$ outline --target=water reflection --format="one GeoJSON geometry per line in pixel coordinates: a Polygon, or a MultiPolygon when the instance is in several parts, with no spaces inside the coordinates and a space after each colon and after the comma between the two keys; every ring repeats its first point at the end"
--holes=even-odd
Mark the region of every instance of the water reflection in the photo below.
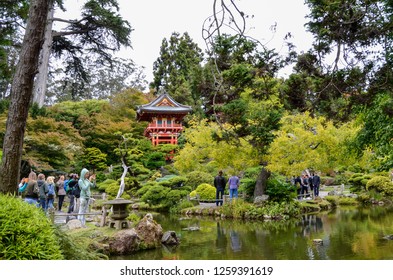
{"type": "Polygon", "coordinates": [[[393,208],[384,208],[379,207],[370,209],[342,208],[332,212],[309,215],[304,215],[300,220],[284,221],[239,221],[215,219],[207,217],[195,217],[188,219],[181,219],[177,216],[170,216],[160,215],[154,218],[162,225],[164,230],[175,230],[181,241],[180,246],[139,252],[130,256],[121,257],[127,259],[143,259],[147,260],[158,259],[246,259],[297,260],[313,259],[317,260],[332,259],[393,259],[393,241],[384,239],[384,235],[393,234],[393,208]],[[198,231],[187,231],[181,230],[188,227],[198,227],[198,231]],[[315,243],[314,239],[321,239],[323,243],[315,243]]]}
{"type": "Polygon", "coordinates": [[[219,221],[218,220],[216,224],[217,232],[216,243],[215,243],[217,251],[217,252],[221,252],[221,253],[226,251],[227,243],[227,239],[226,235],[225,228],[222,227],[219,221]]]}
{"type": "Polygon", "coordinates": [[[237,252],[241,251],[242,246],[239,233],[238,232],[234,230],[230,230],[230,234],[231,246],[233,252],[237,252]]]}

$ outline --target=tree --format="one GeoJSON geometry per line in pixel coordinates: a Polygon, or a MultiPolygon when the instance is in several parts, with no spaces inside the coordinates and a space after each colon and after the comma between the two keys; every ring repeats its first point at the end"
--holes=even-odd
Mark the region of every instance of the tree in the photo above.
{"type": "Polygon", "coordinates": [[[375,99],[371,106],[364,106],[358,118],[361,125],[360,129],[355,138],[353,144],[357,152],[361,155],[367,152],[368,148],[372,150],[374,155],[374,159],[378,162],[377,168],[381,170],[388,170],[393,167],[393,126],[392,128],[393,120],[393,93],[380,93],[375,99]]]}
{"type": "Polygon", "coordinates": [[[315,93],[319,95],[325,105],[323,109],[337,105],[336,100],[342,101],[346,99],[348,102],[343,107],[350,108],[354,105],[370,104],[377,93],[378,89],[391,90],[392,65],[393,41],[392,31],[393,24],[392,20],[393,12],[391,1],[379,0],[347,0],[329,1],[307,0],[306,3],[310,9],[309,21],[306,25],[308,29],[315,37],[314,50],[318,58],[318,62],[325,76],[323,83],[317,88],[315,93]],[[328,58],[333,56],[333,62],[328,58]]]}
{"type": "Polygon", "coordinates": [[[181,103],[195,105],[199,99],[199,96],[192,86],[192,82],[194,79],[194,74],[200,67],[203,57],[202,51],[197,44],[193,42],[188,33],[184,33],[181,37],[179,33],[173,33],[169,39],[163,38],[160,50],[160,57],[153,63],[153,70],[154,80],[149,86],[159,92],[161,89],[171,94],[174,99],[181,103]]]}
{"type": "Polygon", "coordinates": [[[286,175],[287,177],[300,174],[307,169],[329,173],[338,170],[344,166],[358,165],[367,170],[370,166],[370,153],[365,153],[364,157],[357,157],[356,153],[351,153],[350,144],[353,140],[358,130],[354,122],[348,123],[340,126],[336,126],[330,121],[323,117],[312,117],[308,112],[291,115],[287,114],[281,120],[282,126],[280,130],[276,132],[276,137],[270,147],[269,152],[265,158],[268,163],[267,168],[271,171],[286,175]]]}
{"type": "MultiPolygon", "coordinates": [[[[147,84],[143,70],[143,68],[137,67],[133,61],[128,59],[123,59],[113,58],[111,62],[112,66],[111,68],[106,65],[92,65],[87,63],[86,70],[89,74],[86,84],[84,85],[83,96],[77,88],[80,82],[73,76],[64,75],[61,69],[54,70],[56,74],[49,76],[47,95],[46,93],[47,103],[52,103],[70,100],[76,101],[86,99],[108,99],[117,93],[119,93],[127,89],[144,90],[147,84]]],[[[85,61],[93,60],[86,56],[85,61]]]]}
{"type": "Polygon", "coordinates": [[[182,174],[187,174],[194,171],[201,171],[212,174],[216,174],[217,170],[223,170],[226,172],[234,172],[238,173],[252,166],[258,165],[259,160],[255,150],[246,139],[240,138],[236,145],[224,141],[218,142],[213,139],[213,134],[217,137],[222,137],[222,131],[216,123],[206,121],[206,119],[199,121],[195,119],[189,122],[190,126],[183,134],[186,139],[185,145],[174,158],[174,166],[182,174]]]}
{"type": "Polygon", "coordinates": [[[99,150],[101,149],[95,148],[86,148],[86,150],[81,160],[83,165],[84,166],[89,169],[91,169],[93,173],[97,170],[102,170],[106,169],[107,165],[106,164],[106,160],[107,154],[104,153],[99,150]]]}
{"type": "Polygon", "coordinates": [[[30,4],[29,13],[29,19],[27,24],[17,67],[14,75],[11,92],[11,101],[9,109],[3,146],[3,154],[0,175],[0,191],[6,193],[14,193],[19,180],[19,175],[24,136],[29,105],[32,96],[33,84],[34,78],[37,70],[39,54],[43,43],[46,20],[51,2],[48,0],[32,0],[30,4]]]}
{"type": "Polygon", "coordinates": [[[2,1],[0,7],[0,91],[2,99],[10,94],[10,88],[12,81],[12,76],[16,67],[18,50],[22,43],[23,37],[21,32],[19,26],[24,25],[28,15],[29,6],[27,0],[23,1],[2,1]]]}
{"type": "Polygon", "coordinates": [[[118,12],[119,8],[116,0],[87,0],[84,4],[81,11],[81,18],[74,20],[67,20],[54,17],[54,14],[49,14],[46,28],[45,47],[42,49],[39,73],[35,85],[34,102],[38,103],[39,107],[42,107],[46,93],[46,88],[48,77],[48,69],[50,54],[54,54],[55,57],[63,59],[63,67],[65,75],[72,78],[68,81],[72,84],[73,95],[82,95],[85,85],[89,85],[89,80],[90,74],[87,69],[92,60],[97,65],[104,65],[109,68],[113,68],[111,52],[118,51],[121,46],[131,46],[129,37],[131,30],[130,24],[122,18],[118,12]],[[59,31],[52,30],[53,23],[57,21],[66,25],[59,31]],[[78,86],[74,83],[78,80],[78,86]],[[86,60],[86,56],[91,59],[86,60]]]}

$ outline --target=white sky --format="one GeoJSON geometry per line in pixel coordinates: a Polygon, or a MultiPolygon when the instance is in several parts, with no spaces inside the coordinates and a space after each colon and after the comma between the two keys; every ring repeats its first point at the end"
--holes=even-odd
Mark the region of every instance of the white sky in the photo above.
{"type": "MultiPolygon", "coordinates": [[[[152,70],[154,61],[158,58],[162,40],[170,37],[173,32],[183,33],[187,31],[193,41],[197,43],[201,49],[205,50],[206,46],[202,38],[202,24],[213,12],[213,0],[118,0],[121,14],[131,25],[134,30],[131,35],[132,49],[126,49],[116,56],[130,58],[139,66],[144,66],[148,82],[152,81],[152,70]]],[[[312,38],[311,34],[306,32],[304,25],[306,21],[305,16],[308,12],[308,8],[304,4],[304,0],[236,0],[238,7],[246,14],[255,16],[247,22],[249,35],[264,43],[270,42],[265,46],[281,51],[285,34],[291,32],[293,37],[291,41],[297,46],[297,51],[307,51],[311,46],[312,38]],[[277,30],[273,38],[269,28],[277,22],[277,30]]],[[[66,0],[66,6],[75,4],[74,0],[66,0]]],[[[76,0],[80,5],[84,0],[76,0]]]]}

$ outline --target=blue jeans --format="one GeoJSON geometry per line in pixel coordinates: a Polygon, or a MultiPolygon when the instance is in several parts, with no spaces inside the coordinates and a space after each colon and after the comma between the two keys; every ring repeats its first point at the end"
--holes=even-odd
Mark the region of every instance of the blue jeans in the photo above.
{"type": "Polygon", "coordinates": [[[306,185],[302,185],[301,192],[302,196],[303,194],[302,198],[309,197],[308,186],[306,185]],[[303,195],[306,193],[306,196],[303,195]]]}
{"type": "Polygon", "coordinates": [[[314,186],[314,193],[315,197],[319,196],[319,186],[314,186]]]}
{"type": "Polygon", "coordinates": [[[89,200],[89,198],[82,198],[81,196],[80,200],[79,213],[78,218],[81,222],[81,223],[84,227],[86,223],[86,215],[81,215],[79,214],[84,214],[88,212],[89,200]]]}
{"type": "Polygon", "coordinates": [[[50,208],[54,208],[53,202],[54,204],[54,198],[48,198],[47,201],[46,209],[50,208]]]}
{"type": "Polygon", "coordinates": [[[39,205],[37,199],[33,198],[27,198],[27,197],[23,200],[29,204],[32,204],[38,207],[39,207],[39,205]]]}
{"type": "Polygon", "coordinates": [[[238,196],[238,189],[229,189],[229,195],[230,199],[235,198],[239,197],[238,196]]]}
{"type": "Polygon", "coordinates": [[[68,211],[67,213],[71,213],[74,212],[74,204],[75,202],[74,195],[70,194],[69,196],[70,202],[69,206],[68,211]]]}
{"type": "Polygon", "coordinates": [[[224,189],[216,189],[216,206],[224,204],[223,203],[224,189]]]}
{"type": "Polygon", "coordinates": [[[39,205],[45,212],[46,208],[46,198],[39,198],[39,205]]]}

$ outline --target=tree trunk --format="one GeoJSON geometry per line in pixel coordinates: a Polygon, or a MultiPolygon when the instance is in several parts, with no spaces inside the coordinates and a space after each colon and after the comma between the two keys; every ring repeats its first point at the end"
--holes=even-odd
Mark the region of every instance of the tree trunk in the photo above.
{"type": "Polygon", "coordinates": [[[254,198],[258,196],[264,195],[266,190],[268,178],[270,177],[271,173],[264,167],[262,167],[260,174],[259,174],[257,179],[256,184],[254,191],[254,198]]]}
{"type": "Polygon", "coordinates": [[[48,75],[49,63],[50,56],[53,39],[52,32],[53,28],[53,24],[54,8],[52,2],[49,9],[47,20],[45,32],[44,41],[40,54],[40,56],[38,68],[38,72],[36,78],[34,82],[33,97],[33,102],[38,104],[38,107],[41,108],[44,104],[46,95],[48,75]]]}
{"type": "Polygon", "coordinates": [[[29,16],[16,70],[13,79],[11,94],[11,100],[6,125],[6,130],[3,145],[3,153],[0,174],[0,192],[5,193],[12,193],[16,192],[20,174],[20,168],[24,135],[28,113],[29,105],[32,96],[34,76],[36,75],[39,55],[43,42],[46,23],[49,7],[52,0],[30,0],[29,16]]]}
{"type": "Polygon", "coordinates": [[[119,190],[117,194],[116,198],[120,198],[124,191],[125,187],[125,178],[129,168],[126,163],[125,158],[125,156],[122,156],[122,161],[123,173],[122,173],[120,185],[119,190]]]}

